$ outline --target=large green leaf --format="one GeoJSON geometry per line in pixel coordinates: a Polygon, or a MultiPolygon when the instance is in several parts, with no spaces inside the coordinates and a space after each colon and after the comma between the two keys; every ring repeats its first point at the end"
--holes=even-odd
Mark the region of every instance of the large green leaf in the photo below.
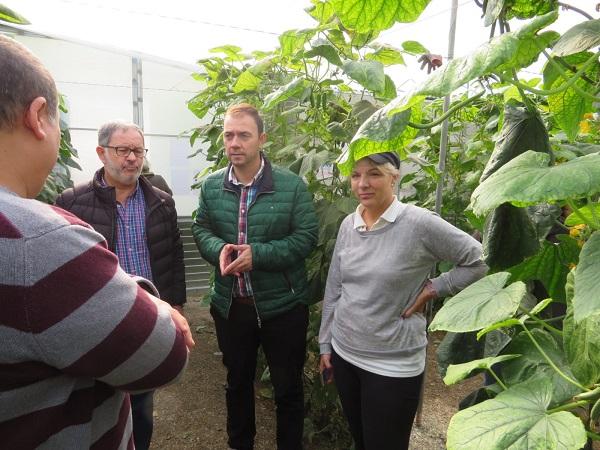
{"type": "Polygon", "coordinates": [[[337,49],[327,41],[320,38],[310,43],[311,47],[309,51],[305,52],[305,56],[311,58],[309,57],[319,56],[323,57],[329,62],[337,66],[342,66],[342,62],[337,49]]]}
{"type": "Polygon", "coordinates": [[[405,41],[402,43],[402,47],[404,51],[410,54],[415,55],[419,55],[426,54],[430,53],[430,51],[420,43],[417,41],[408,40],[410,41],[405,41]]]}
{"type": "Polygon", "coordinates": [[[451,385],[463,380],[469,376],[475,371],[488,370],[495,364],[519,357],[521,355],[503,355],[495,357],[490,357],[476,360],[461,364],[454,365],[450,365],[443,380],[446,385],[451,385]]]}
{"type": "Polygon", "coordinates": [[[381,63],[385,66],[400,64],[405,65],[404,59],[401,52],[397,49],[392,46],[385,44],[376,44],[371,47],[374,49],[374,52],[365,54],[365,59],[377,61],[381,63]]]}
{"type": "Polygon", "coordinates": [[[519,305],[527,293],[525,284],[520,281],[504,287],[510,276],[508,272],[500,272],[488,276],[474,283],[447,301],[436,315],[429,327],[430,331],[442,330],[456,332],[465,332],[478,330],[511,317],[515,314],[519,305]]]}
{"type": "MultiPolygon", "coordinates": [[[[549,380],[552,386],[551,397],[552,406],[562,403],[581,391],[579,388],[567,381],[550,365],[548,361],[533,344],[530,338],[525,332],[520,332],[504,350],[508,354],[520,354],[521,358],[505,362],[502,367],[502,378],[507,385],[516,385],[526,380],[549,380]]],[[[547,332],[540,329],[534,329],[530,332],[540,347],[552,362],[566,375],[574,378],[562,348],[562,342],[558,341],[547,332]]]]}
{"type": "Polygon", "coordinates": [[[527,19],[547,13],[558,8],[558,2],[555,2],[547,0],[510,0],[506,13],[506,19],[518,18],[519,19],[527,19]]]}
{"type": "Polygon", "coordinates": [[[574,318],[577,323],[586,318],[591,316],[600,314],[600,296],[597,291],[600,285],[600,232],[594,232],[584,245],[581,251],[580,256],[579,263],[574,273],[574,295],[573,300],[574,318]]]}
{"type": "Polygon", "coordinates": [[[334,12],[332,5],[327,1],[313,1],[313,5],[309,7],[305,8],[305,11],[321,24],[328,22],[333,16],[334,12]]]}
{"type": "Polygon", "coordinates": [[[445,376],[448,367],[452,364],[460,364],[484,357],[493,357],[499,354],[512,339],[504,330],[492,330],[482,339],[477,339],[476,334],[472,332],[466,333],[459,333],[447,332],[436,350],[436,356],[439,372],[442,377],[445,376]]]}
{"type": "Polygon", "coordinates": [[[580,449],[586,442],[586,432],[583,423],[571,413],[564,411],[549,414],[548,407],[551,399],[552,385],[546,379],[533,382],[525,382],[500,393],[496,398],[482,402],[470,408],[458,412],[450,421],[447,437],[447,449],[452,450],[499,450],[504,449],[519,450],[550,449],[573,450],[580,449]]]}
{"type": "Polygon", "coordinates": [[[222,53],[226,55],[225,60],[232,61],[242,61],[247,58],[241,53],[242,49],[240,47],[233,45],[225,45],[209,49],[209,52],[214,53],[222,53]]]}
{"type": "Polygon", "coordinates": [[[23,25],[27,25],[31,23],[22,16],[5,6],[0,3],[0,21],[3,21],[16,24],[23,25]]]}
{"type": "Polygon", "coordinates": [[[539,242],[535,225],[524,208],[519,208],[507,203],[497,207],[488,216],[484,225],[482,246],[484,262],[494,271],[504,270],[522,262],[526,258],[536,253],[539,249],[539,242]]]}
{"type": "Polygon", "coordinates": [[[285,32],[279,36],[279,40],[281,49],[281,57],[288,57],[293,55],[304,48],[305,43],[309,41],[313,37],[317,30],[312,29],[298,30],[292,29],[285,32]]]}
{"type": "Polygon", "coordinates": [[[486,6],[484,20],[484,26],[488,27],[497,20],[504,6],[505,0],[488,0],[486,6]]]}
{"type": "Polygon", "coordinates": [[[264,102],[263,108],[267,111],[269,110],[278,104],[291,98],[298,95],[303,92],[306,84],[305,78],[300,77],[293,80],[289,83],[283,86],[265,97],[264,102]]]}
{"type": "Polygon", "coordinates": [[[563,322],[563,342],[565,353],[571,369],[576,378],[584,385],[589,386],[600,381],[600,315],[596,314],[588,317],[577,323],[574,321],[572,300],[573,296],[573,272],[570,272],[566,285],[567,299],[567,311],[566,316],[563,322]]]}
{"type": "Polygon", "coordinates": [[[349,175],[355,162],[371,154],[380,152],[393,151],[399,152],[401,158],[405,157],[404,148],[417,134],[419,130],[407,126],[410,120],[419,121],[421,116],[421,108],[415,108],[389,116],[387,108],[385,107],[376,112],[366,121],[360,127],[346,150],[338,160],[338,167],[342,175],[349,175]]]}
{"type": "Polygon", "coordinates": [[[525,36],[519,39],[515,53],[511,58],[494,69],[495,74],[506,71],[511,71],[512,68],[522,68],[527,67],[536,61],[542,50],[543,49],[550,47],[558,40],[560,36],[557,32],[551,31],[546,31],[534,36],[525,36]]]}
{"type": "Polygon", "coordinates": [[[396,22],[412,22],[417,19],[431,0],[330,0],[336,14],[346,28],[362,33],[377,32],[390,28],[396,22]]]}
{"type": "MultiPolygon", "coordinates": [[[[591,94],[595,94],[595,86],[580,78],[575,82],[575,86],[571,86],[567,89],[559,93],[548,96],[548,104],[550,111],[553,113],[555,121],[566,134],[570,141],[574,141],[579,131],[579,125],[585,113],[593,111],[592,99],[583,96],[574,89],[576,87],[591,94]]],[[[600,70],[600,65],[597,61],[585,70],[585,74],[592,80],[596,79],[600,70]]],[[[568,82],[564,77],[557,77],[551,87],[553,90],[561,87],[568,82]]]]}
{"type": "Polygon", "coordinates": [[[545,15],[536,18],[516,32],[505,33],[484,44],[468,56],[454,59],[445,66],[427,78],[424,83],[407,96],[400,97],[394,101],[389,110],[391,114],[406,109],[411,102],[413,96],[430,96],[442,97],[449,94],[459,87],[472,80],[487,74],[512,68],[518,69],[532,63],[553,36],[545,34],[537,36],[538,31],[556,20],[558,13],[554,11],[545,15]]]}
{"type": "Polygon", "coordinates": [[[560,244],[553,244],[549,242],[543,242],[541,251],[517,265],[508,269],[512,276],[510,281],[526,281],[539,280],[544,286],[549,295],[554,299],[563,302],[566,300],[565,291],[565,283],[572,264],[578,264],[579,248],[576,241],[567,235],[558,236],[560,244]]]}
{"type": "Polygon", "coordinates": [[[564,224],[569,227],[585,223],[581,217],[582,215],[587,223],[594,223],[600,220],[600,203],[594,203],[592,204],[588,204],[582,207],[580,207],[578,212],[574,212],[569,215],[565,220],[564,224]]]}
{"type": "MultiPolygon", "coordinates": [[[[557,79],[561,77],[560,71],[558,70],[557,65],[564,71],[565,67],[561,67],[557,57],[553,57],[547,61],[543,69],[543,79],[544,81],[543,88],[549,90],[557,79]],[[558,63],[553,65],[551,61],[558,63]]],[[[576,72],[581,65],[594,55],[589,52],[582,52],[561,58],[564,63],[572,68],[572,73],[576,72]]]]}
{"type": "Polygon", "coordinates": [[[262,79],[254,74],[250,70],[246,70],[241,73],[232,89],[234,93],[239,93],[245,91],[251,91],[256,90],[261,83],[262,79]]]}
{"type": "Polygon", "coordinates": [[[575,159],[559,165],[548,167],[550,156],[546,154],[532,151],[527,151],[508,162],[476,188],[471,197],[471,206],[475,214],[480,216],[485,214],[503,203],[510,202],[517,206],[526,206],[541,203],[567,199],[585,197],[600,192],[600,154],[592,154],[575,159]]]}
{"type": "Polygon", "coordinates": [[[585,51],[600,44],[600,19],[595,19],[580,23],[576,25],[564,33],[553,49],[553,53],[558,56],[565,56],[585,51]]]}
{"type": "Polygon", "coordinates": [[[362,61],[351,61],[345,61],[342,67],[345,74],[358,83],[373,92],[382,92],[385,88],[385,80],[384,67],[382,63],[377,61],[364,60],[362,61]]]}

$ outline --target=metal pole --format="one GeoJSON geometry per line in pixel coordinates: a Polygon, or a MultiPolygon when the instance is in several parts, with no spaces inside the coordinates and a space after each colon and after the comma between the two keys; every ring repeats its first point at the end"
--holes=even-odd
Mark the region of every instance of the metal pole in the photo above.
{"type": "MultiPolygon", "coordinates": [[[[449,122],[447,118],[442,124],[440,150],[438,166],[438,172],[440,175],[436,189],[436,199],[435,210],[437,214],[441,214],[442,200],[442,193],[444,185],[448,142],[448,132],[449,122]]],[[[450,22],[448,52],[448,61],[452,60],[454,55],[458,2],[458,0],[452,0],[451,18],[450,22]]],[[[451,98],[449,94],[444,97],[443,113],[446,113],[449,108],[451,98]]]]}
{"type": "Polygon", "coordinates": [[[142,67],[142,62],[141,58],[134,56],[132,59],[132,80],[133,122],[139,126],[142,130],[144,128],[143,113],[143,90],[142,67]]]}
{"type": "MultiPolygon", "coordinates": [[[[441,215],[442,201],[442,194],[444,183],[448,142],[448,131],[449,123],[447,118],[442,124],[440,151],[438,166],[439,178],[436,189],[436,197],[435,210],[438,215],[441,215]]],[[[448,53],[448,61],[452,60],[454,56],[458,4],[458,0],[452,0],[452,5],[449,34],[448,53]]],[[[416,425],[420,427],[422,424],[422,417],[425,389],[427,378],[427,364],[424,372],[416,418],[416,425]]],[[[450,94],[444,97],[443,113],[446,113],[449,108],[450,102],[450,94]]],[[[432,310],[431,303],[427,303],[426,309],[427,323],[431,322],[432,310]]],[[[436,270],[435,265],[432,269],[432,274],[436,270]]]]}

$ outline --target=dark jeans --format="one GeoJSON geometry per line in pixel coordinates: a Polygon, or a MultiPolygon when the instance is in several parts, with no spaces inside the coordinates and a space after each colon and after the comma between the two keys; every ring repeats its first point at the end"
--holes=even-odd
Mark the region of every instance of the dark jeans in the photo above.
{"type": "Polygon", "coordinates": [[[226,392],[228,445],[232,448],[242,450],[253,449],[256,431],[255,424],[254,383],[257,361],[258,345],[262,346],[270,371],[271,381],[274,387],[277,425],[277,449],[282,450],[296,450],[302,448],[304,406],[302,374],[306,349],[306,334],[308,322],[308,307],[300,304],[274,318],[262,321],[262,327],[258,327],[255,307],[234,302],[230,310],[229,318],[225,319],[211,307],[211,314],[215,322],[218,343],[223,356],[223,363],[227,369],[227,385],[226,392]]]}
{"type": "Polygon", "coordinates": [[[155,392],[151,391],[140,394],[134,394],[130,395],[132,414],[133,433],[135,448],[137,450],[146,450],[149,448],[153,430],[153,394],[155,392]]]}
{"type": "Polygon", "coordinates": [[[351,364],[332,352],[332,364],[334,368],[334,377],[344,412],[349,424],[350,431],[355,442],[356,450],[407,450],[409,443],[412,426],[418,404],[423,374],[414,377],[404,378],[398,378],[382,376],[366,371],[351,364]]]}

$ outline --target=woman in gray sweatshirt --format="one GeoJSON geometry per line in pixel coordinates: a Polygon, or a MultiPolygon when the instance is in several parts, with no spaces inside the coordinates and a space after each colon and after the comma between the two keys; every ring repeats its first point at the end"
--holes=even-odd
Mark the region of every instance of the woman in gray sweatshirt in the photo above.
{"type": "Polygon", "coordinates": [[[394,185],[398,181],[400,161],[395,152],[373,154],[357,161],[351,174],[351,186],[360,203],[356,211],[345,218],[339,230],[326,285],[319,339],[321,356],[320,369],[326,382],[335,381],[357,450],[407,449],[414,417],[418,403],[426,356],[426,320],[422,313],[426,302],[440,296],[453,295],[485,275],[488,267],[481,261],[481,246],[477,241],[428,210],[399,202],[394,194],[394,185]],[[441,260],[455,263],[453,269],[433,279],[428,278],[433,264],[441,260]]]}

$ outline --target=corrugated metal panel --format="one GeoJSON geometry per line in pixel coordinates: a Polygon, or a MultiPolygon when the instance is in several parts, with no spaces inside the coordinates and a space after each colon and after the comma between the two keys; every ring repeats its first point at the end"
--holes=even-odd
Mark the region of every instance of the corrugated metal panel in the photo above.
{"type": "Polygon", "coordinates": [[[210,284],[210,276],[213,269],[204,259],[202,259],[193,238],[191,231],[191,227],[192,221],[191,217],[179,217],[178,222],[182,237],[183,242],[187,295],[204,295],[209,290],[210,284]]]}

